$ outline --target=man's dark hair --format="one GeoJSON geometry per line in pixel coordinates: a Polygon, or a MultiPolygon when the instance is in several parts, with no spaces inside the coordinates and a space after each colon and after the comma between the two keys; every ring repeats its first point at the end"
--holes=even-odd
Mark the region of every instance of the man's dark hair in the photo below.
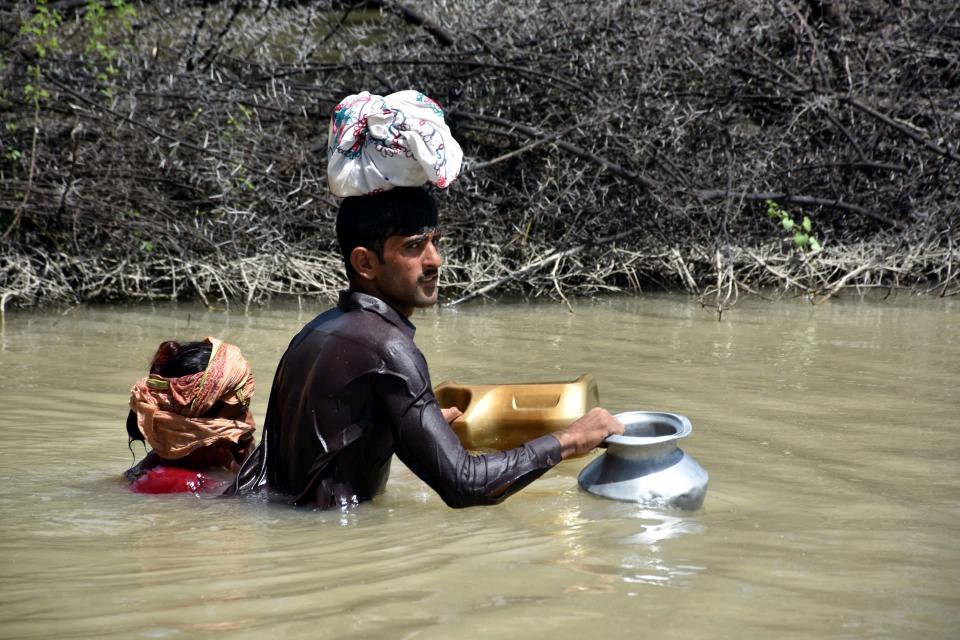
{"type": "Polygon", "coordinates": [[[353,280],[356,274],[350,262],[350,254],[355,247],[363,247],[374,251],[379,259],[383,260],[383,247],[387,238],[396,235],[408,236],[423,233],[436,227],[438,222],[438,210],[433,197],[421,187],[397,187],[390,190],[369,195],[346,197],[339,207],[336,224],[337,238],[344,261],[348,279],[353,280]]]}

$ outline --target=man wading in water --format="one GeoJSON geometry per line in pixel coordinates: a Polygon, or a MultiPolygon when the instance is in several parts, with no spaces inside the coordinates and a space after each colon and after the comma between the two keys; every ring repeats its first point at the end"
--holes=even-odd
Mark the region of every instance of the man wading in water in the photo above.
{"type": "Polygon", "coordinates": [[[366,93],[350,97],[336,107],[331,124],[331,157],[327,175],[334,195],[346,196],[337,214],[337,235],[350,283],[335,307],[314,319],[293,339],[279,365],[271,391],[261,443],[243,467],[230,493],[249,493],[266,485],[272,499],[322,508],[343,507],[370,499],[383,490],[394,453],[453,508],[501,502],[567,457],[588,452],[609,435],[623,432],[623,426],[604,409],[595,409],[566,428],[505,452],[474,456],[464,449],[448,424],[460,414],[456,409],[441,410],[434,396],[426,362],[413,341],[415,328],[409,320],[415,308],[432,306],[437,300],[440,258],[437,208],[431,196],[419,186],[428,182],[447,187],[459,171],[461,152],[443,121],[439,107],[420,93],[408,91],[381,98],[366,93]]]}

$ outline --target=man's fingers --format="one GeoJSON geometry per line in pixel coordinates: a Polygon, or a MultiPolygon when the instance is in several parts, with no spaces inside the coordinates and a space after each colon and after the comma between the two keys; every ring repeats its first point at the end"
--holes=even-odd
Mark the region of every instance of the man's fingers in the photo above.
{"type": "Polygon", "coordinates": [[[459,408],[455,407],[441,409],[444,420],[449,424],[456,420],[456,419],[464,414],[459,408]]]}

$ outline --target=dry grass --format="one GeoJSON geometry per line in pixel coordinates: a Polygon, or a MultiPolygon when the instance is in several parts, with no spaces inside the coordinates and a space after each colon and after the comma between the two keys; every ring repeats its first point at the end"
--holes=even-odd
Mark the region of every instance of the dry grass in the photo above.
{"type": "Polygon", "coordinates": [[[380,93],[418,87],[442,103],[468,158],[463,177],[440,199],[449,238],[447,292],[456,300],[512,293],[565,297],[653,287],[686,288],[723,313],[741,294],[777,291],[822,300],[846,290],[902,287],[939,296],[959,293],[960,119],[960,11],[951,3],[834,3],[836,14],[816,14],[820,2],[708,2],[501,3],[462,1],[382,3],[388,10],[350,10],[341,3],[162,2],[139,5],[134,31],[116,34],[118,74],[105,84],[84,49],[83,9],[63,1],[62,48],[40,61],[50,98],[35,115],[23,92],[36,50],[16,29],[32,8],[0,2],[3,131],[0,170],[0,306],[101,300],[198,298],[208,303],[258,304],[280,294],[331,296],[344,283],[331,227],[337,204],[325,188],[326,113],[340,97],[364,89],[380,93]],[[824,251],[804,254],[765,214],[765,200],[774,199],[798,219],[807,214],[824,251]],[[406,8],[430,19],[425,29],[406,8]]]}

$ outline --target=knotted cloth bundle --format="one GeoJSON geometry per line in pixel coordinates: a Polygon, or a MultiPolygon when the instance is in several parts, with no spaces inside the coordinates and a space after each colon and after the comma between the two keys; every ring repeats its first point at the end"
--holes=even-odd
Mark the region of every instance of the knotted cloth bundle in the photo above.
{"type": "Polygon", "coordinates": [[[447,187],[459,174],[462,162],[462,151],[443,119],[445,113],[435,101],[415,90],[405,90],[382,97],[365,92],[347,97],[334,108],[330,121],[327,176],[331,193],[340,197],[372,194],[399,186],[420,186],[430,182],[441,188],[447,187]]]}
{"type": "Polygon", "coordinates": [[[146,440],[159,456],[166,459],[179,459],[200,448],[225,440],[236,443],[243,437],[254,433],[255,427],[249,404],[255,385],[249,365],[237,347],[207,336],[212,348],[209,363],[204,371],[177,378],[166,378],[155,373],[138,381],[131,390],[130,407],[136,414],[138,427],[146,440]],[[228,405],[241,405],[243,412],[240,418],[203,417],[218,401],[228,405]]]}

